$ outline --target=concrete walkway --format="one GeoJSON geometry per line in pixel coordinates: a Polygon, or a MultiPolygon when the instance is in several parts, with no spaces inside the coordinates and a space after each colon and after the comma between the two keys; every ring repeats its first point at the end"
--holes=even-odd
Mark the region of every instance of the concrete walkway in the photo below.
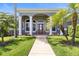
{"type": "Polygon", "coordinates": [[[55,55],[52,49],[48,43],[46,39],[46,35],[40,35],[36,36],[36,39],[34,44],[29,54],[29,56],[55,56],[55,55]]]}

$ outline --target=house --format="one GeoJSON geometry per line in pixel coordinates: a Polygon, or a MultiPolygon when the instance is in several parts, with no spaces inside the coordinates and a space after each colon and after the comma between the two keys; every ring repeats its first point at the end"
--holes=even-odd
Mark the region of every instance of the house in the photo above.
{"type": "Polygon", "coordinates": [[[47,35],[57,34],[57,33],[61,35],[62,35],[62,33],[59,29],[58,27],[54,27],[54,29],[51,25],[50,29],[47,29],[47,25],[46,27],[47,23],[48,20],[50,22],[49,26],[50,25],[52,24],[52,18],[50,16],[54,14],[59,10],[57,9],[28,9],[24,8],[26,9],[22,8],[17,8],[17,13],[19,14],[18,19],[19,26],[18,33],[20,35],[28,35],[41,34],[49,34],[47,35]],[[49,18],[50,19],[48,19],[48,18],[49,18]]]}

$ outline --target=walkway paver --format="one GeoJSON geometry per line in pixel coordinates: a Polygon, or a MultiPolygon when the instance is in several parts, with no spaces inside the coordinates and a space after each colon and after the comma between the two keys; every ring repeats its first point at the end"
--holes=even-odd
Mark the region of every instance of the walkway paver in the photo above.
{"type": "Polygon", "coordinates": [[[36,39],[34,44],[29,54],[29,56],[55,56],[55,55],[52,49],[48,43],[46,39],[46,35],[40,35],[36,36],[36,39]]]}

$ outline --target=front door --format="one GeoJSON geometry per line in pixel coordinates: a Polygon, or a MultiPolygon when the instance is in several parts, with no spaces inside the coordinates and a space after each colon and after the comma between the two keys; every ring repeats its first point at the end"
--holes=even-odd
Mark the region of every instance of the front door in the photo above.
{"type": "Polygon", "coordinates": [[[39,34],[43,34],[44,32],[44,24],[38,24],[38,28],[37,33],[39,34]]]}

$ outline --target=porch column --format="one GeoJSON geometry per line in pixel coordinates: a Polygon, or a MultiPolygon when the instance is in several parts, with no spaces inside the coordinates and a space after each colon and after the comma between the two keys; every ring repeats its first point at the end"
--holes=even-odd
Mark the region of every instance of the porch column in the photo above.
{"type": "Polygon", "coordinates": [[[22,18],[23,17],[19,16],[19,35],[22,35],[22,18]]]}
{"type": "Polygon", "coordinates": [[[33,26],[32,21],[32,16],[29,16],[30,22],[30,30],[29,34],[32,35],[32,32],[33,28],[32,30],[33,26]]]}
{"type": "Polygon", "coordinates": [[[50,15],[50,26],[49,35],[52,35],[52,17],[50,15]]]}

